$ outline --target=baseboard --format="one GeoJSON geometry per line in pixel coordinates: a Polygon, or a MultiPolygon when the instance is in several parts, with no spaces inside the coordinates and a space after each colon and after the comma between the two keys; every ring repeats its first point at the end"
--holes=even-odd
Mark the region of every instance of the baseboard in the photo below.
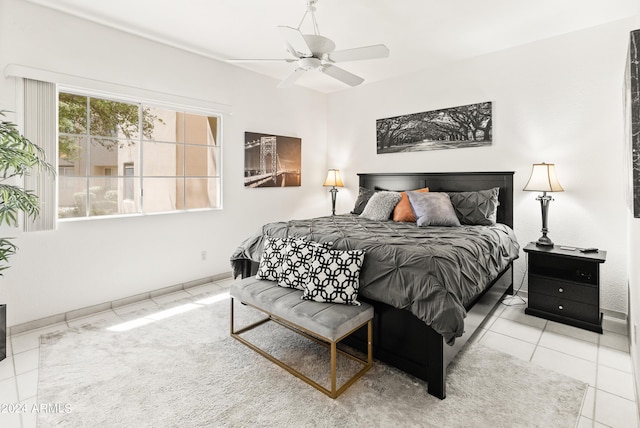
{"type": "Polygon", "coordinates": [[[231,278],[232,276],[231,272],[220,274],[166,287],[148,292],[138,294],[124,298],[98,304],[66,312],[7,327],[7,336],[18,334],[79,318],[89,316],[99,312],[135,303],[152,298],[199,286],[213,282],[231,278]]]}
{"type": "MultiPolygon", "coordinates": [[[[632,299],[636,296],[632,296],[631,283],[629,281],[627,287],[627,297],[629,318],[628,321],[628,330],[629,344],[632,368],[632,375],[635,397],[639,397],[640,391],[640,367],[637,362],[640,361],[640,357],[638,355],[638,341],[636,329],[631,326],[638,324],[637,323],[638,321],[636,316],[636,312],[632,311],[632,299]]],[[[636,406],[638,421],[640,423],[640,406],[636,406]]]]}
{"type": "Polygon", "coordinates": [[[601,308],[601,312],[603,313],[605,317],[612,318],[625,321],[629,321],[628,320],[627,314],[607,309],[601,308]]]}
{"type": "Polygon", "coordinates": [[[0,361],[4,360],[7,355],[7,337],[8,337],[6,325],[6,304],[0,304],[0,361]]]}

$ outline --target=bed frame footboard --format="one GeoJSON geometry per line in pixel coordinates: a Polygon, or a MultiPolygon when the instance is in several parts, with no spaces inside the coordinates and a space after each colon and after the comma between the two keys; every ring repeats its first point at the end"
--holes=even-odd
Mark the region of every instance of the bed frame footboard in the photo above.
{"type": "MultiPolygon", "coordinates": [[[[403,371],[427,382],[428,393],[443,400],[446,396],[446,372],[449,364],[498,305],[504,296],[512,293],[513,271],[511,264],[483,294],[479,296],[468,310],[465,320],[465,331],[463,336],[456,338],[455,344],[451,346],[446,344],[442,336],[408,311],[392,307],[384,303],[360,298],[374,306],[374,357],[403,371]]],[[[346,343],[361,350],[365,349],[366,339],[364,332],[357,332],[346,343]]]]}

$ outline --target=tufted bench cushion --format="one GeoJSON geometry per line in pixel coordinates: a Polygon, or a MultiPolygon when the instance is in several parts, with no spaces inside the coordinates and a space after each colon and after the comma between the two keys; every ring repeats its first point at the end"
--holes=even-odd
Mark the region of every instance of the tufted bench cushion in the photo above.
{"type": "Polygon", "coordinates": [[[255,279],[255,277],[248,277],[232,285],[230,289],[231,297],[292,323],[331,341],[338,341],[374,317],[374,310],[372,306],[364,302],[359,306],[329,303],[324,303],[301,299],[303,292],[300,290],[278,286],[275,282],[255,279]]]}

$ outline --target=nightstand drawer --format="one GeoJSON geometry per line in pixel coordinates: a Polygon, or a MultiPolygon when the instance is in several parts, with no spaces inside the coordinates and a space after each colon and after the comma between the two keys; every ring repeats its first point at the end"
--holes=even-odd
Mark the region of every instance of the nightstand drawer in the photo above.
{"type": "Polygon", "coordinates": [[[585,284],[574,283],[536,275],[529,275],[529,290],[532,292],[558,298],[566,299],[593,305],[597,305],[599,301],[599,292],[598,287],[585,284]]]}
{"type": "Polygon", "coordinates": [[[534,293],[529,292],[529,307],[534,309],[561,316],[595,324],[599,323],[600,316],[598,306],[574,301],[558,297],[554,297],[542,294],[534,293]]]}

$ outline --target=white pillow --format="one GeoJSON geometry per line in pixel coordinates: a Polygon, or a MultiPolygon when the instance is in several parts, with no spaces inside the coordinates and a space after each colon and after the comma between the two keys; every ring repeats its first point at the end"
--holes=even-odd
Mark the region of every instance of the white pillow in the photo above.
{"type": "Polygon", "coordinates": [[[316,247],[313,252],[308,280],[304,286],[304,291],[302,299],[320,302],[339,303],[353,305],[361,305],[357,300],[359,288],[359,276],[365,254],[363,250],[335,250],[316,247]]]}
{"type": "Polygon", "coordinates": [[[282,262],[282,266],[278,280],[278,285],[283,287],[292,288],[303,290],[304,285],[307,281],[314,249],[318,247],[329,249],[332,243],[321,243],[295,238],[289,240],[285,248],[286,256],[282,262]]]}
{"type": "Polygon", "coordinates": [[[283,239],[264,235],[264,245],[258,269],[256,275],[256,279],[268,280],[273,281],[278,281],[282,269],[282,265],[287,255],[287,244],[290,238],[283,239]]]}

